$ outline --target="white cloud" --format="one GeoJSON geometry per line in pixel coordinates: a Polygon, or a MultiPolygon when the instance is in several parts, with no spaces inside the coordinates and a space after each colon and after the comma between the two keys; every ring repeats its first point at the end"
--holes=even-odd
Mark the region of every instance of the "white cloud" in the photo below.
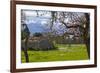
{"type": "Polygon", "coordinates": [[[28,16],[36,16],[36,12],[32,11],[24,11],[25,15],[28,16]]]}
{"type": "Polygon", "coordinates": [[[45,26],[46,23],[47,25],[47,21],[41,21],[41,25],[45,26]]]}

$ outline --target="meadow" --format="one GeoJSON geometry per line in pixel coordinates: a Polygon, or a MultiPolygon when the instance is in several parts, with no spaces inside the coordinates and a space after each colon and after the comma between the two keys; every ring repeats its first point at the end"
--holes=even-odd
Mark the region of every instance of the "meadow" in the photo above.
{"type": "MultiPolygon", "coordinates": [[[[29,60],[29,62],[42,62],[57,61],[67,61],[71,60],[69,61],[74,60],[87,60],[88,58],[86,47],[84,44],[73,44],[69,45],[61,44],[56,44],[56,48],[57,47],[59,48],[56,50],[42,51],[36,51],[28,50],[29,60]]],[[[25,63],[25,58],[23,50],[21,53],[21,59],[22,63],[25,63]]]]}

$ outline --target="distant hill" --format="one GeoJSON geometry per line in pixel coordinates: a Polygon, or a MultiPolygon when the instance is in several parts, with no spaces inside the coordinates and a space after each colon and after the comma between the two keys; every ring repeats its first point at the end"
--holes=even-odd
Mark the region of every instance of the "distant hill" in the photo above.
{"type": "Polygon", "coordinates": [[[29,30],[31,33],[40,32],[44,32],[44,31],[43,28],[44,30],[43,25],[42,27],[40,23],[30,23],[26,26],[28,26],[29,30]]]}

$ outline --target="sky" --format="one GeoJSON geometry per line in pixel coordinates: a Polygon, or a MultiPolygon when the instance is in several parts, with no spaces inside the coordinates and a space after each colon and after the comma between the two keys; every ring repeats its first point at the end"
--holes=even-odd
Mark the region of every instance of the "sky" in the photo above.
{"type": "MultiPolygon", "coordinates": [[[[36,32],[41,32],[42,33],[43,32],[48,32],[50,30],[47,31],[48,27],[47,24],[48,26],[48,22],[50,22],[51,15],[49,11],[39,11],[39,16],[37,16],[36,11],[32,10],[23,10],[23,12],[25,16],[24,22],[26,23],[29,29],[29,30],[31,33],[32,34],[36,32]],[[44,13],[46,14],[43,14],[44,13]],[[42,15],[42,16],[41,17],[41,15],[42,15]]],[[[59,31],[64,29],[62,27],[62,29],[58,27],[60,26],[61,28],[60,24],[61,25],[59,22],[55,22],[57,23],[54,23],[53,29],[57,30],[58,32],[59,30],[58,34],[61,32],[59,31]]]]}

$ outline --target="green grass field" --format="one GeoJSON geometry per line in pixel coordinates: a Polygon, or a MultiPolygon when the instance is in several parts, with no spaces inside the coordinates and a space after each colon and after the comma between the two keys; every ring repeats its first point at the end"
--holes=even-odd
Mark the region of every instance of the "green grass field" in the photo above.
{"type": "MultiPolygon", "coordinates": [[[[84,60],[88,59],[87,51],[85,45],[83,44],[79,45],[81,44],[71,45],[72,46],[62,44],[58,44],[56,45],[58,48],[58,50],[43,51],[28,51],[29,58],[29,62],[42,62],[57,61],[61,61],[76,60],[84,60]]],[[[24,53],[22,51],[21,56],[21,60],[23,64],[25,61],[24,53]]]]}

